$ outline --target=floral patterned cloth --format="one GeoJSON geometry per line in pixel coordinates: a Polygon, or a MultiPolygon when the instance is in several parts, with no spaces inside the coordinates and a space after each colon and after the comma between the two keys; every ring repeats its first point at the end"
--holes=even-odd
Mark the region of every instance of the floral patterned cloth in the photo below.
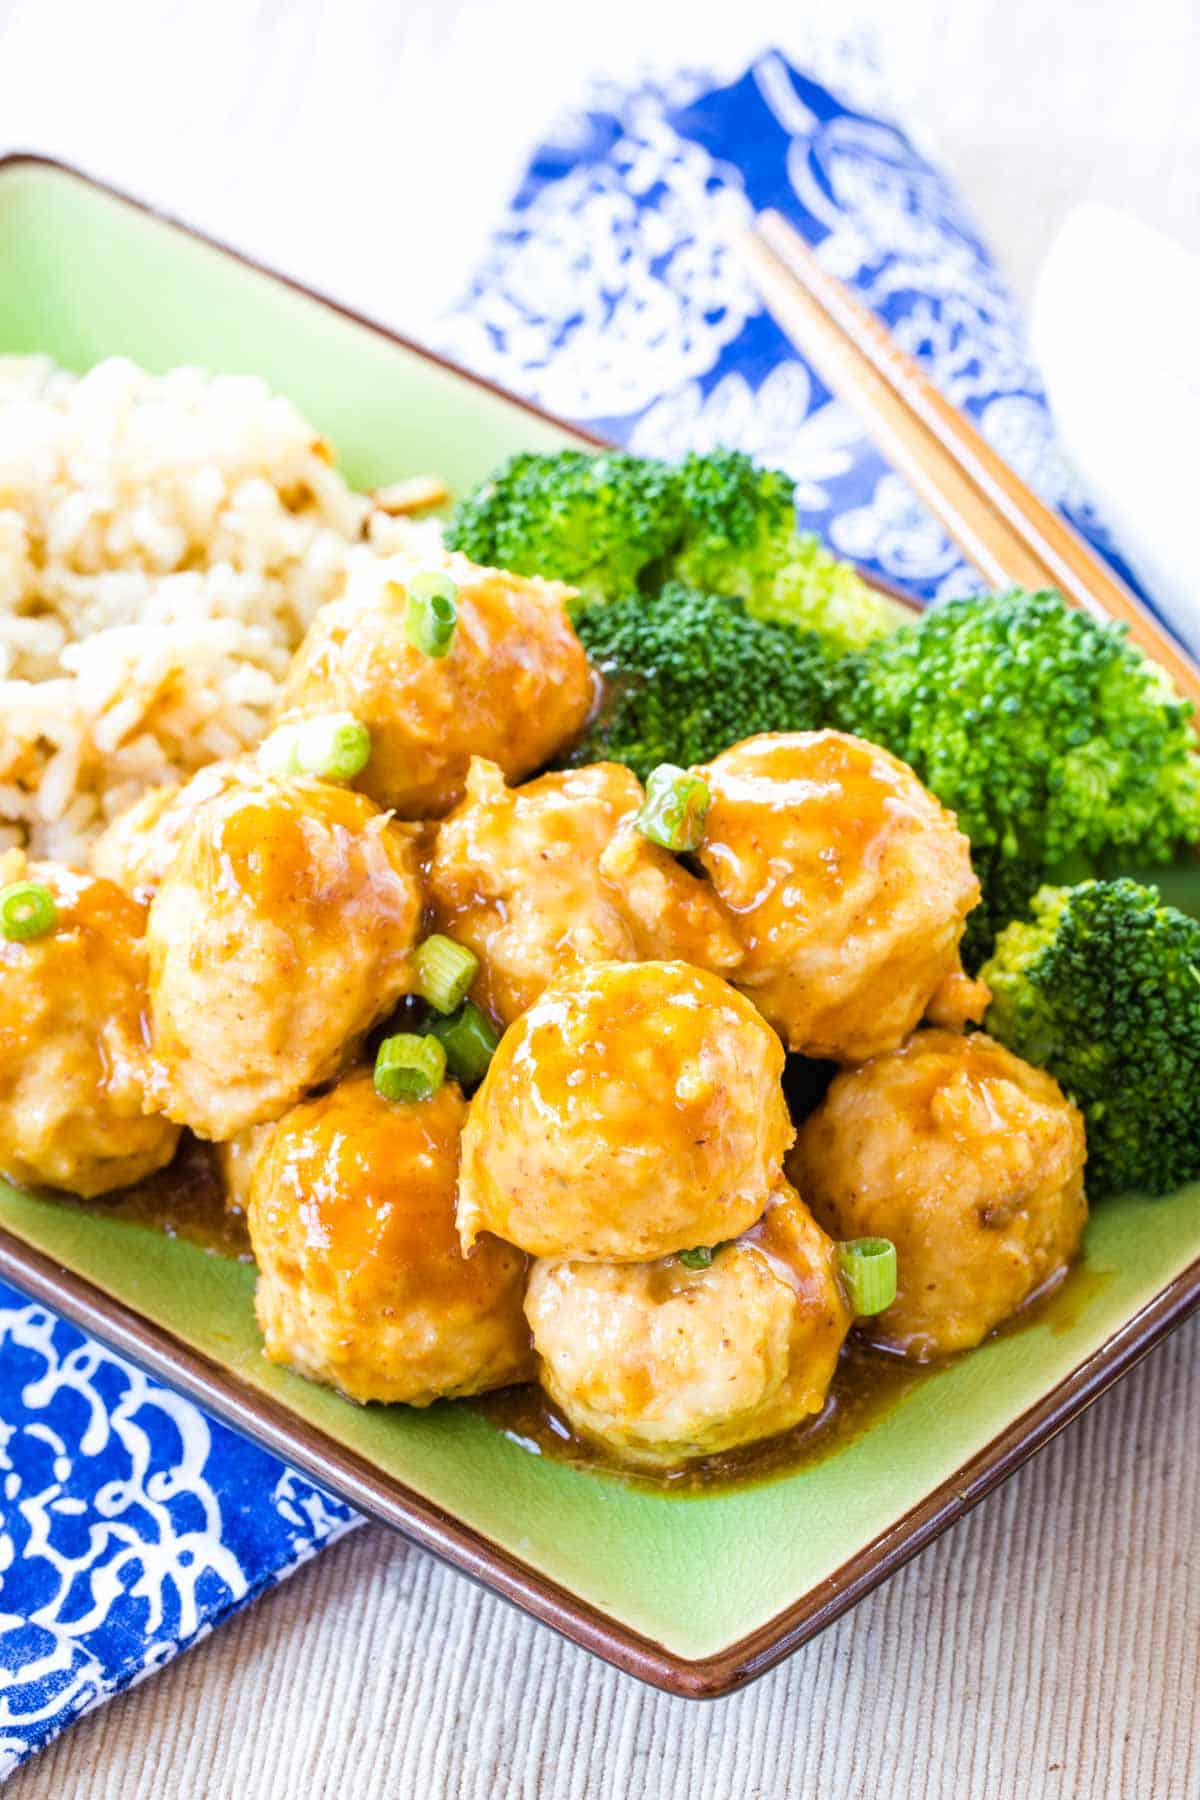
{"type": "Polygon", "coordinates": [[[96,1703],[156,1669],[358,1521],[346,1507],[46,1309],[0,1283],[0,1771],[0,1777],[96,1703]]]}
{"type": "MultiPolygon", "coordinates": [[[[955,549],[769,319],[727,244],[728,231],[768,204],[784,210],[836,274],[851,283],[1001,451],[1121,567],[1111,544],[1061,455],[1014,304],[951,185],[873,101],[874,75],[860,59],[837,59],[820,81],[769,53],[730,87],[688,75],[631,91],[602,90],[539,149],[483,269],[440,333],[439,347],[550,408],[648,453],[732,443],[791,471],[801,517],[840,550],[930,598],[970,582],[955,549]]],[[[356,1522],[348,1509],[18,1292],[0,1286],[0,1774],[102,1699],[158,1667],[356,1522]]]]}
{"type": "Polygon", "coordinates": [[[1031,485],[1066,514],[1126,578],[1133,580],[1060,449],[1017,306],[954,187],[880,107],[878,78],[862,54],[834,47],[818,80],[768,52],[728,87],[688,75],[629,91],[599,91],[589,106],[564,118],[536,155],[479,275],[439,333],[438,348],[549,409],[645,454],[670,454],[722,444],[737,446],[793,475],[801,523],[823,535],[835,549],[928,599],[979,585],[936,522],[865,437],[851,409],[834,398],[766,312],[730,241],[759,209],[783,211],[831,271],[851,286],[1031,485]]]}

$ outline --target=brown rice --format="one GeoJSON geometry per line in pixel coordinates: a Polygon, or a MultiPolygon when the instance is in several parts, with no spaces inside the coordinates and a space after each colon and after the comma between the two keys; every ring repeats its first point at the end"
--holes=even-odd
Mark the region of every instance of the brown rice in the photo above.
{"type": "Polygon", "coordinates": [[[349,548],[363,537],[369,506],[330,466],[327,448],[291,403],[256,378],[179,369],[157,378],[122,360],[107,361],[79,378],[38,357],[0,357],[0,845],[26,845],[32,853],[82,864],[97,831],[148,787],[177,778],[261,738],[290,655],[317,608],[341,590],[349,548]]]}

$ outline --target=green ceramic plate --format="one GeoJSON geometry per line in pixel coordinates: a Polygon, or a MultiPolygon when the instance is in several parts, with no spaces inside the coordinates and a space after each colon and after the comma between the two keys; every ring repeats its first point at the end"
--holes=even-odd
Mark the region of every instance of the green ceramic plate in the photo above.
{"type": "MultiPolygon", "coordinates": [[[[673,1497],[530,1455],[465,1407],[357,1408],[262,1361],[252,1310],[252,1270],[136,1225],[0,1188],[0,1270],[313,1474],[581,1642],[644,1678],[683,1694],[716,1695],[752,1678],[831,1620],[989,1490],[1134,1362],[1200,1301],[1200,1188],[1152,1204],[1132,1198],[1104,1206],[1089,1228],[1085,1273],[1044,1317],[915,1386],[865,1431],[820,1461],[757,1487],[673,1497]]],[[[568,441],[569,431],[407,345],[68,171],[24,157],[0,165],[0,352],[44,350],[73,368],[122,352],[159,371],[184,361],[259,373],[290,396],[335,444],[349,479],[360,487],[434,468],[462,488],[514,449],[568,441]]]]}

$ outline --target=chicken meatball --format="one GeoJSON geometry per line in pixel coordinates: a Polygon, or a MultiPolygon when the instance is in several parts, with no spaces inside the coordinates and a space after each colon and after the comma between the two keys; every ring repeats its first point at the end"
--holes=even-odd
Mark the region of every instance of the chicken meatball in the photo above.
{"type": "Polygon", "coordinates": [[[246,778],[193,811],[149,913],[148,934],[153,1041],[165,1111],[200,1135],[222,1141],[257,1123],[277,1118],[308,1089],[334,1076],[349,1059],[358,1040],[412,985],[411,957],[422,908],[413,838],[361,795],[310,779],[275,779],[249,772],[246,778]]]}
{"type": "Polygon", "coordinates": [[[568,1260],[535,1262],[526,1301],[542,1383],[577,1431],[619,1453],[623,1460],[645,1467],[666,1468],[783,1432],[822,1409],[852,1317],[838,1277],[835,1247],[788,1185],[782,1181],[762,1219],[748,1234],[718,1248],[709,1267],[694,1270],[675,1257],[644,1264],[586,1263],[568,1260]]]}
{"type": "Polygon", "coordinates": [[[93,872],[113,882],[137,898],[149,903],[174,857],[191,814],[200,804],[233,786],[250,765],[232,758],[208,765],[186,782],[153,788],[111,822],[92,846],[90,859],[93,872]]]}
{"type": "Polygon", "coordinates": [[[0,1170],[16,1183],[59,1188],[90,1198],[138,1181],[171,1161],[179,1135],[178,1126],[147,1111],[145,910],[113,884],[48,863],[27,864],[19,851],[0,858],[0,887],[25,879],[49,889],[57,910],[57,923],[45,935],[19,942],[0,937],[0,1170]]]}
{"type": "MultiPolygon", "coordinates": [[[[795,1052],[836,1061],[859,1062],[901,1043],[960,967],[958,947],[966,917],[980,896],[966,837],[908,767],[875,745],[835,732],[760,735],[731,748],[699,771],[710,786],[711,802],[699,858],[734,919],[745,954],[732,979],[750,996],[795,1052]]],[[[982,1011],[986,989],[965,1005],[958,990],[959,1014],[982,1011]]]]}
{"type": "Polygon", "coordinates": [[[489,1229],[533,1254],[589,1260],[650,1260],[691,1246],[716,1243],[745,1231],[763,1212],[793,1133],[780,1085],[784,1058],[778,1039],[751,1005],[716,976],[678,963],[594,963],[558,979],[505,1034],[473,1101],[464,1139],[458,1216],[464,1245],[489,1229]]]}
{"type": "Polygon", "coordinates": [[[917,1032],[903,1047],[837,1076],[821,1106],[804,1124],[787,1166],[821,1224],[838,1239],[880,1235],[896,1243],[899,1288],[893,1305],[869,1321],[872,1339],[919,1362],[973,1347],[1069,1264],[1077,1252],[1087,1215],[1083,1179],[1086,1150],[1082,1117],[1050,1076],[1022,1062],[988,1037],[930,1029],[917,1032]]]}
{"type": "Polygon", "coordinates": [[[427,1405],[442,1396],[469,1395],[531,1377],[530,1335],[521,1310],[527,1263],[521,1252],[486,1235],[464,1256],[453,1217],[460,1134],[467,1107],[458,1089],[447,1083],[427,1102],[400,1104],[381,1099],[367,1071],[352,1074],[327,1094],[299,1105],[274,1127],[254,1166],[248,1226],[260,1274],[255,1303],[268,1357],[359,1400],[427,1405]]]}
{"type": "Polygon", "coordinates": [[[407,581],[429,568],[398,558],[360,569],[346,596],[320,610],[292,664],[281,705],[284,719],[347,709],[371,729],[372,757],[356,784],[380,804],[409,819],[442,816],[462,798],[470,756],[476,753],[497,762],[509,778],[520,778],[546,762],[581,731],[592,705],[593,686],[585,654],[567,618],[564,602],[569,590],[558,584],[477,567],[459,555],[441,554],[444,571],[457,586],[457,621],[447,654],[434,657],[411,644],[406,627],[407,581]]]}
{"type": "Polygon", "coordinates": [[[464,801],[439,827],[428,881],[440,929],[470,947],[482,959],[476,997],[506,1024],[524,1012],[557,975],[587,962],[661,956],[691,960],[692,938],[697,940],[696,960],[709,967],[738,959],[736,942],[706,884],[698,883],[672,858],[631,831],[635,843],[609,879],[605,863],[621,821],[638,810],[645,796],[635,776],[623,766],[608,763],[547,775],[513,791],[495,764],[476,757],[471,762],[464,801]],[[703,920],[692,916],[707,906],[703,920]]]}

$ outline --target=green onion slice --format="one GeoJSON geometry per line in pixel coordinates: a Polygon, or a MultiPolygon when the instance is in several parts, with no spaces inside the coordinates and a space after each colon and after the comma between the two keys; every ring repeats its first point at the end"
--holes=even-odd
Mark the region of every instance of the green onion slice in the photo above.
{"type": "Polygon", "coordinates": [[[54,930],[58,921],[58,911],[52,892],[44,885],[30,881],[19,881],[0,889],[0,932],[7,941],[22,942],[39,938],[54,930]]]}
{"type": "Polygon", "coordinates": [[[299,773],[296,751],[297,731],[295,725],[285,725],[276,729],[258,746],[257,759],[259,766],[268,774],[285,776],[299,773]]]}
{"type": "Polygon", "coordinates": [[[714,1257],[714,1248],[702,1246],[677,1252],[679,1262],[690,1270],[702,1270],[711,1267],[714,1257]]]}
{"type": "Polygon", "coordinates": [[[464,1086],[473,1086],[482,1080],[499,1043],[499,1035],[490,1019],[474,1002],[466,1001],[453,1016],[432,1020],[428,1032],[443,1046],[449,1071],[464,1086]]]}
{"type": "Polygon", "coordinates": [[[839,1267],[855,1316],[864,1316],[881,1312],[891,1305],[897,1294],[897,1261],[895,1245],[885,1238],[862,1238],[842,1242],[838,1246],[839,1267]]]}
{"type": "Polygon", "coordinates": [[[283,775],[306,775],[333,782],[351,781],[364,769],[371,755],[371,740],[368,728],[352,714],[345,712],[317,716],[281,726],[259,747],[259,764],[269,773],[283,775]]]}
{"type": "Polygon", "coordinates": [[[377,1092],[389,1101],[418,1102],[431,1098],[443,1084],[446,1067],[446,1054],[440,1042],[431,1035],[400,1033],[389,1037],[380,1045],[374,1069],[374,1084],[377,1092]]]}
{"type": "Polygon", "coordinates": [[[435,934],[422,941],[413,955],[416,992],[441,1014],[452,1014],[464,999],[479,969],[479,960],[469,949],[444,935],[435,934]]]}
{"type": "Polygon", "coordinates": [[[437,658],[445,657],[450,650],[458,618],[458,586],[449,576],[439,573],[416,575],[408,581],[405,626],[407,637],[412,646],[427,655],[437,658]]]}
{"type": "Polygon", "coordinates": [[[637,829],[650,841],[672,852],[688,852],[697,850],[703,841],[705,821],[711,798],[707,783],[671,763],[660,765],[651,772],[646,785],[646,799],[636,818],[637,829]]]}

